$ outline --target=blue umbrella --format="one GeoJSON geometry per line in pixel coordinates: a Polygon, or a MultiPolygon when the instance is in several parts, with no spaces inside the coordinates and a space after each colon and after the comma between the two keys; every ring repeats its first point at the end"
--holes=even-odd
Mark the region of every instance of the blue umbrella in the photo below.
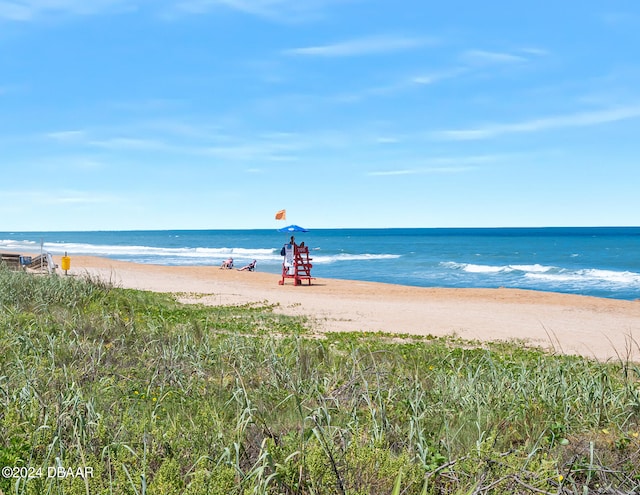
{"type": "Polygon", "coordinates": [[[278,232],[308,232],[308,230],[304,228],[294,224],[295,225],[290,225],[286,227],[279,229],[278,228],[278,232]]]}

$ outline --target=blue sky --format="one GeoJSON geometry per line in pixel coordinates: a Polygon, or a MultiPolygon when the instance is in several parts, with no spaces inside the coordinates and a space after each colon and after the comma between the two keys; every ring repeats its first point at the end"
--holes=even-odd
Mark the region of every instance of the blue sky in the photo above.
{"type": "Polygon", "coordinates": [[[640,1],[517,1],[327,0],[0,0],[0,230],[73,230],[275,228],[274,212],[286,207],[289,221],[313,228],[640,225],[640,1]]]}

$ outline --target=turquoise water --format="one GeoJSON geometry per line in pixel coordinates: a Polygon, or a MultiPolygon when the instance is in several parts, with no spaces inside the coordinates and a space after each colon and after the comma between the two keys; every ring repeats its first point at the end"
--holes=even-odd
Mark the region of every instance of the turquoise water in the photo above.
{"type": "MultiPolygon", "coordinates": [[[[374,281],[415,286],[438,287],[508,287],[581,294],[623,299],[640,299],[640,227],[612,227],[605,228],[409,229],[321,229],[295,235],[297,242],[305,241],[313,254],[313,276],[320,277],[374,281]]],[[[281,265],[280,249],[290,236],[273,230],[171,230],[164,231],[34,232],[0,232],[0,250],[19,252],[38,252],[41,248],[54,254],[80,255],[93,255],[134,262],[167,265],[218,265],[231,255],[237,267],[256,259],[258,271],[280,273],[281,265]]]]}

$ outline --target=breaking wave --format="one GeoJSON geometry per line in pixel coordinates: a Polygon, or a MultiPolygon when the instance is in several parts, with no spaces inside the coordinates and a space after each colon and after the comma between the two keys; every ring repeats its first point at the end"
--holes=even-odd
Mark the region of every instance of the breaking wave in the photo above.
{"type": "Polygon", "coordinates": [[[522,282],[526,285],[543,285],[553,289],[564,286],[581,287],[640,288],[640,273],[629,271],[618,271],[593,268],[571,269],[554,266],[549,266],[537,264],[527,265],[486,265],[452,262],[444,262],[440,265],[448,269],[473,275],[491,277],[498,279],[502,278],[505,284],[508,285],[515,280],[522,282]]]}

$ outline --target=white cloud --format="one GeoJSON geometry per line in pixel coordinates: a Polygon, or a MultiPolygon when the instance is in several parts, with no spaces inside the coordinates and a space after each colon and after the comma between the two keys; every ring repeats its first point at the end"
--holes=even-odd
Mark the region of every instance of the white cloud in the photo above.
{"type": "Polygon", "coordinates": [[[384,136],[380,136],[376,138],[375,137],[375,142],[381,144],[395,144],[400,142],[400,140],[398,137],[384,136]]]}
{"type": "Polygon", "coordinates": [[[327,6],[344,0],[228,0],[181,0],[174,5],[173,10],[189,14],[205,14],[216,8],[223,7],[246,14],[283,22],[296,22],[316,18],[321,15],[327,6]]]}
{"type": "Polygon", "coordinates": [[[429,167],[411,169],[376,171],[367,173],[368,176],[390,176],[435,174],[454,174],[472,171],[477,169],[478,167],[461,165],[462,166],[451,166],[429,167]]]}
{"type": "MultiPolygon", "coordinates": [[[[478,50],[470,50],[461,55],[463,62],[453,67],[419,73],[388,84],[364,89],[355,92],[340,94],[335,97],[336,101],[349,102],[357,102],[371,96],[381,96],[394,94],[404,91],[413,89],[418,86],[427,86],[440,83],[472,73],[491,70],[497,64],[505,65],[526,62],[526,57],[504,53],[490,52],[478,50]]],[[[368,46],[363,42],[367,40],[358,40],[359,43],[349,42],[339,44],[290,50],[286,53],[294,53],[304,55],[329,56],[339,56],[356,55],[361,42],[363,50],[367,47],[373,53],[377,46],[374,42],[368,46]]],[[[404,38],[404,45],[406,49],[428,43],[426,39],[404,38]]],[[[544,55],[543,50],[532,49],[521,49],[522,53],[539,56],[544,55]]],[[[403,46],[403,39],[398,37],[396,47],[399,51],[403,46]]],[[[390,51],[394,45],[390,44],[390,51]]]]}
{"type": "Polygon", "coordinates": [[[528,47],[530,48],[525,48],[521,49],[522,52],[526,54],[540,57],[549,55],[548,51],[544,49],[532,47],[528,47]]]}
{"type": "Polygon", "coordinates": [[[16,21],[29,21],[46,15],[55,14],[90,15],[112,10],[116,8],[120,9],[124,8],[131,9],[136,7],[136,2],[132,0],[18,0],[8,1],[4,0],[0,0],[0,19],[16,21]]]}
{"type": "Polygon", "coordinates": [[[429,157],[422,160],[405,161],[403,165],[410,165],[412,168],[399,169],[395,170],[379,170],[366,173],[369,176],[389,176],[412,175],[426,175],[457,174],[471,172],[479,169],[481,165],[500,162],[513,158],[514,155],[508,154],[480,154],[476,155],[458,155],[429,157]]]}
{"type": "Polygon", "coordinates": [[[75,142],[82,139],[82,138],[86,137],[86,132],[79,130],[71,130],[67,131],[57,131],[46,134],[46,137],[53,140],[63,142],[75,142]]]}
{"type": "Polygon", "coordinates": [[[28,21],[53,14],[74,15],[91,15],[109,12],[121,12],[138,10],[144,8],[153,8],[167,16],[172,13],[193,14],[206,14],[217,8],[226,8],[247,14],[284,22],[297,21],[318,18],[328,5],[346,1],[344,0],[306,0],[302,1],[294,0],[0,0],[0,20],[21,21],[28,21]]]}
{"type": "Polygon", "coordinates": [[[71,191],[64,191],[56,196],[50,196],[46,199],[48,203],[61,205],[68,204],[82,205],[85,204],[111,204],[118,199],[111,195],[97,194],[93,192],[71,191]]]}
{"type": "Polygon", "coordinates": [[[177,9],[196,14],[208,12],[215,7],[221,6],[244,12],[250,14],[262,16],[268,16],[277,6],[286,3],[280,0],[190,0],[185,0],[177,3],[177,9]]]}
{"type": "Polygon", "coordinates": [[[388,36],[374,36],[350,40],[332,44],[314,46],[297,48],[286,50],[283,53],[287,55],[302,56],[331,57],[344,57],[377,54],[389,53],[406,50],[418,47],[425,44],[429,41],[423,38],[388,36]]]}
{"type": "Polygon", "coordinates": [[[447,79],[451,79],[467,73],[470,69],[463,67],[457,67],[446,70],[444,70],[413,76],[410,80],[411,84],[422,85],[428,85],[436,83],[447,79]]]}
{"type": "Polygon", "coordinates": [[[406,169],[404,170],[396,170],[378,171],[370,172],[365,175],[371,176],[389,176],[410,175],[417,174],[418,170],[406,169]]]}
{"type": "Polygon", "coordinates": [[[42,170],[48,168],[63,173],[69,173],[94,171],[103,169],[107,167],[106,163],[99,157],[79,154],[71,154],[55,155],[47,154],[46,156],[38,159],[37,163],[42,170]]]}
{"type": "Polygon", "coordinates": [[[89,144],[93,146],[109,149],[124,150],[131,150],[164,151],[171,149],[170,146],[158,140],[150,139],[128,138],[118,137],[120,138],[112,138],[101,140],[90,141],[89,144]]]}
{"type": "Polygon", "coordinates": [[[22,204],[26,203],[32,206],[70,205],[97,204],[110,204],[118,202],[122,199],[110,194],[98,193],[94,191],[81,191],[75,190],[55,191],[29,190],[9,190],[7,191],[2,191],[2,196],[9,200],[9,202],[17,202],[22,204]]]}
{"type": "Polygon", "coordinates": [[[494,64],[498,63],[502,64],[507,63],[520,63],[528,60],[524,57],[507,53],[486,51],[482,50],[470,50],[463,53],[461,58],[466,62],[475,65],[494,64]]]}
{"type": "Polygon", "coordinates": [[[295,154],[287,152],[287,150],[281,149],[268,143],[260,143],[256,144],[242,144],[227,146],[214,146],[202,149],[199,154],[225,160],[236,161],[268,161],[272,162],[287,161],[294,161],[298,159],[295,154]]]}
{"type": "Polygon", "coordinates": [[[625,12],[621,11],[609,12],[602,15],[602,21],[607,25],[615,29],[626,27],[637,29],[640,24],[640,17],[637,12],[633,12],[629,11],[625,12]]]}
{"type": "Polygon", "coordinates": [[[0,1],[0,19],[5,19],[13,21],[22,21],[30,19],[32,15],[32,9],[30,9],[28,5],[19,4],[12,2],[0,1]]]}
{"type": "Polygon", "coordinates": [[[640,117],[640,104],[626,107],[619,107],[595,111],[549,117],[508,124],[498,124],[488,125],[476,128],[433,132],[433,138],[448,140],[475,140],[492,138],[504,134],[536,132],[555,129],[590,126],[603,124],[640,117]]]}

